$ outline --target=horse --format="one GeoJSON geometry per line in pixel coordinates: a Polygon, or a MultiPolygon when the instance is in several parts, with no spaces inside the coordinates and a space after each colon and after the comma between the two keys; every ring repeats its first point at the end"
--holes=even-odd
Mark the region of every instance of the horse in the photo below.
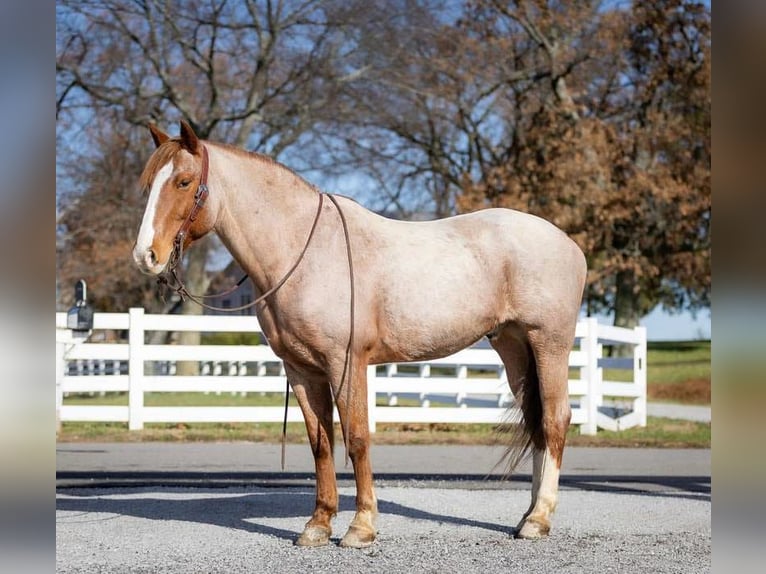
{"type": "Polygon", "coordinates": [[[292,170],[265,155],[201,139],[187,122],[181,121],[179,137],[171,137],[153,124],[148,126],[156,148],[144,167],[138,185],[149,195],[133,252],[134,261],[143,272],[158,276],[176,263],[183,249],[213,230],[262,294],[255,310],[269,345],[283,361],[289,384],[300,406],[315,461],[316,495],[314,511],[295,543],[303,547],[328,545],[338,504],[334,457],[333,403],[338,409],[347,456],[352,461],[356,490],[356,512],[339,545],[358,548],[370,546],[376,538],[377,501],[373,485],[367,405],[367,364],[424,361],[449,355],[487,337],[506,367],[508,383],[523,416],[508,440],[514,462],[531,453],[533,472],[530,505],[512,532],[517,538],[534,539],[548,536],[557,501],[560,469],[571,413],[568,397],[568,364],[586,277],[584,252],[562,231],[542,218],[511,209],[492,208],[432,221],[410,222],[384,218],[349,198],[323,193],[292,170]]]}

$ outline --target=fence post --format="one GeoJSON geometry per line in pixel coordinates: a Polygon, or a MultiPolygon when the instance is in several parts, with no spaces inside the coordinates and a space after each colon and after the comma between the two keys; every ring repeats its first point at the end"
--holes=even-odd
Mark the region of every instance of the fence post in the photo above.
{"type": "Polygon", "coordinates": [[[646,327],[638,326],[633,329],[639,341],[634,347],[633,352],[633,367],[634,371],[633,376],[634,383],[638,388],[640,395],[634,402],[634,410],[637,414],[639,419],[638,425],[642,427],[647,427],[647,332],[646,327]]]}
{"type": "Polygon", "coordinates": [[[142,430],[144,423],[143,419],[144,395],[143,389],[144,369],[144,308],[130,308],[129,313],[129,424],[129,430],[142,430]]]}
{"type": "Polygon", "coordinates": [[[61,411],[63,404],[63,381],[66,371],[66,364],[65,357],[66,345],[62,340],[57,340],[56,343],[56,424],[56,435],[58,436],[61,430],[61,411]]]}
{"type": "Polygon", "coordinates": [[[367,365],[367,383],[368,405],[368,424],[370,433],[376,433],[376,415],[375,411],[376,407],[376,390],[377,386],[376,381],[376,365],[367,365]]]}
{"type": "Polygon", "coordinates": [[[599,353],[598,336],[598,326],[597,319],[593,317],[586,318],[587,329],[587,333],[581,344],[583,352],[585,352],[587,364],[584,370],[587,383],[587,394],[584,400],[587,419],[586,423],[581,425],[580,434],[593,435],[597,434],[597,417],[600,400],[601,387],[598,364],[599,353]]]}

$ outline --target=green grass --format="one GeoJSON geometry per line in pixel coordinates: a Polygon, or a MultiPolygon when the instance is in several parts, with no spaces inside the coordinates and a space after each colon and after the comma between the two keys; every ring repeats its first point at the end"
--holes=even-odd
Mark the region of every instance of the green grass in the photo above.
{"type": "Polygon", "coordinates": [[[647,391],[649,400],[685,404],[709,405],[711,401],[711,341],[693,341],[691,342],[653,342],[648,345],[647,391]]]}
{"type": "Polygon", "coordinates": [[[647,370],[648,383],[682,383],[692,380],[710,380],[711,366],[711,341],[691,341],[689,342],[652,342],[648,344],[647,370]]]}
{"type": "MultiPolygon", "coordinates": [[[[227,406],[282,406],[284,402],[284,395],[280,393],[247,393],[244,397],[239,393],[224,392],[220,393],[184,392],[173,393],[167,392],[147,392],[144,396],[144,404],[151,407],[162,406],[177,406],[181,407],[196,406],[222,407],[227,406]]],[[[64,403],[68,405],[91,405],[128,406],[128,393],[106,393],[102,396],[98,394],[92,396],[85,394],[73,395],[65,398],[64,403]]],[[[290,400],[290,405],[297,405],[295,398],[291,393],[290,400]]]]}
{"type": "Polygon", "coordinates": [[[646,428],[635,427],[617,432],[613,431],[599,430],[597,435],[593,436],[580,435],[578,428],[572,427],[568,435],[567,442],[568,446],[615,447],[645,447],[668,448],[711,448],[711,424],[682,420],[648,417],[646,428]]]}
{"type": "MultiPolygon", "coordinates": [[[[279,442],[281,438],[282,423],[148,423],[142,431],[129,431],[126,423],[70,422],[64,422],[57,439],[62,442],[218,442],[237,441],[260,442],[279,442]]],[[[306,442],[306,433],[304,423],[288,423],[287,442],[294,443],[306,442]]]]}
{"type": "MultiPolygon", "coordinates": [[[[67,422],[62,425],[59,442],[139,442],[143,441],[224,442],[243,441],[276,443],[280,441],[282,425],[278,423],[198,423],[148,424],[142,431],[128,431],[126,423],[101,423],[67,422]]],[[[635,428],[619,432],[601,431],[595,436],[582,436],[576,427],[571,427],[567,440],[569,446],[616,447],[663,447],[710,448],[711,438],[711,424],[648,417],[647,428],[635,428]]],[[[372,435],[373,444],[474,444],[489,445],[504,444],[504,437],[494,432],[494,425],[484,424],[398,424],[389,423],[378,425],[378,431],[372,435]]],[[[288,423],[287,443],[307,443],[304,423],[288,423]]],[[[342,443],[340,428],[336,423],[336,443],[342,443]]]]}

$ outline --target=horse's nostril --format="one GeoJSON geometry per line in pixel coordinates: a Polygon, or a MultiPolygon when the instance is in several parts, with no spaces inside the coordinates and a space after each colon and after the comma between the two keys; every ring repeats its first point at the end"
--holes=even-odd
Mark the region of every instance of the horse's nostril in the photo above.
{"type": "Polygon", "coordinates": [[[154,251],[150,249],[148,253],[148,258],[149,262],[153,265],[157,264],[158,261],[156,255],[154,251]]]}

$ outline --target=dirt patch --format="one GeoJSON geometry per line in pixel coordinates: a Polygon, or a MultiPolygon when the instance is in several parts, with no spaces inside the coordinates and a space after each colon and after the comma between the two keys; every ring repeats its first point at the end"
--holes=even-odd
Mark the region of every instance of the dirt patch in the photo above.
{"type": "Polygon", "coordinates": [[[711,381],[708,379],[695,379],[677,383],[653,383],[649,385],[647,391],[649,400],[668,401],[690,404],[711,404],[711,381]]]}

